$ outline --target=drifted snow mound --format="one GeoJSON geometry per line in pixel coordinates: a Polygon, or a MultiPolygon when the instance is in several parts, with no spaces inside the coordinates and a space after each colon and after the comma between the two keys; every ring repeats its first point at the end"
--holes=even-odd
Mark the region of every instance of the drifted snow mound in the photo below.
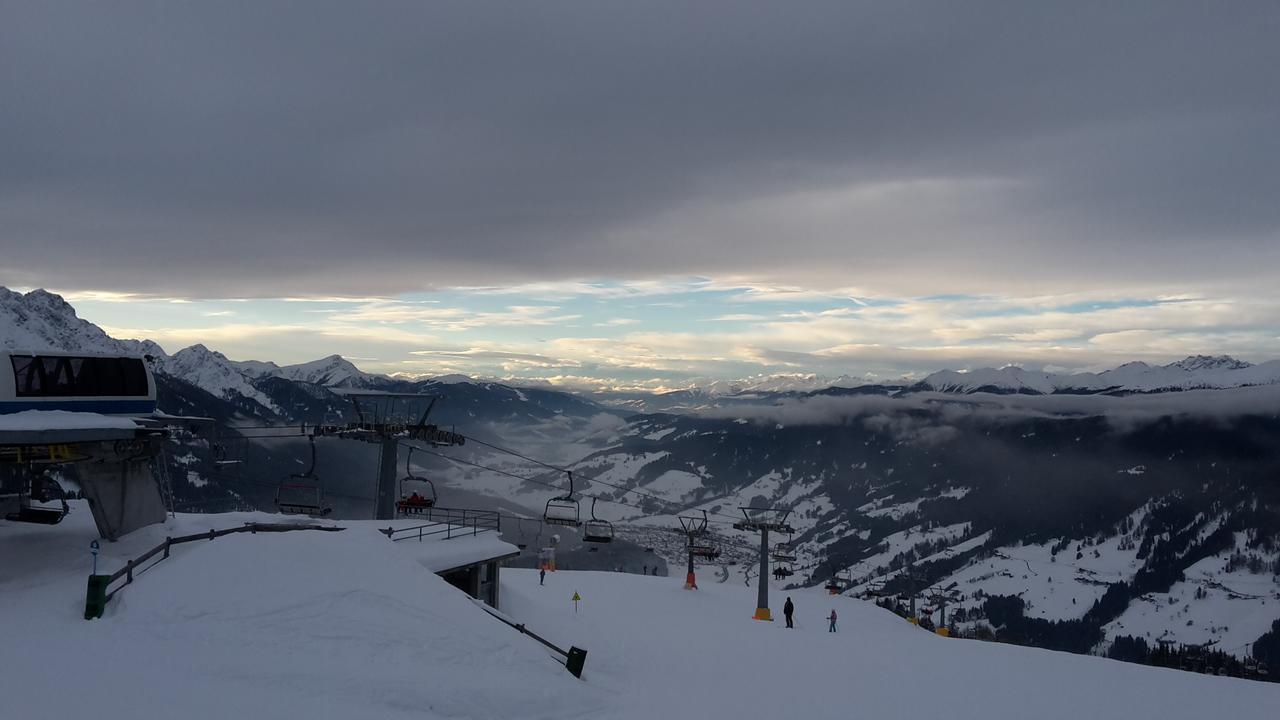
{"type": "Polygon", "coordinates": [[[701,590],[684,591],[681,579],[594,572],[550,572],[543,587],[533,570],[507,570],[502,574],[505,611],[554,640],[589,648],[585,680],[618,695],[606,717],[634,719],[671,718],[891,719],[966,718],[993,720],[1112,718],[1273,718],[1280,705],[1280,685],[1208,676],[1018,646],[943,638],[926,632],[869,603],[810,590],[771,592],[775,623],[751,621],[757,590],[734,583],[716,584],[709,569],[700,573],[701,590]],[[780,611],[787,594],[797,607],[796,629],[786,630],[780,611]],[[839,616],[839,632],[828,633],[825,618],[834,608],[839,616]],[[576,615],[571,599],[576,591],[580,598],[576,615]]]}
{"type": "MultiPolygon", "coordinates": [[[[172,557],[145,571],[110,603],[104,619],[82,620],[85,579],[89,569],[88,544],[94,535],[88,509],[80,505],[61,527],[33,529],[0,521],[0,613],[7,637],[0,650],[7,689],[2,716],[27,719],[82,717],[125,718],[569,718],[598,714],[604,704],[602,692],[570,676],[543,648],[493,619],[460,592],[424,569],[410,554],[400,552],[368,523],[351,523],[347,531],[236,535],[174,547],[172,557]]],[[[249,516],[188,516],[135,533],[117,545],[103,544],[102,570],[115,570],[120,558],[135,555],[165,536],[238,525],[249,516]]],[[[281,517],[258,515],[252,519],[280,522],[281,517]]]]}

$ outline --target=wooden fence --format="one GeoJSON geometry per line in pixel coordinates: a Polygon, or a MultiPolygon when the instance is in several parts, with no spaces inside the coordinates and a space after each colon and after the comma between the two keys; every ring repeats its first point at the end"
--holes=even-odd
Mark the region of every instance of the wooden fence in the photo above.
{"type": "Polygon", "coordinates": [[[301,530],[342,531],[343,527],[276,523],[247,523],[243,526],[176,537],[166,537],[164,541],[141,555],[127,561],[126,565],[110,575],[90,575],[86,599],[85,619],[101,618],[107,602],[119,591],[133,582],[136,576],[149,569],[170,556],[170,549],[175,545],[203,540],[211,540],[228,535],[242,533],[275,533],[301,530]],[[158,555],[160,559],[144,568],[140,567],[158,555]],[[124,578],[124,582],[112,589],[111,585],[124,578]]]}

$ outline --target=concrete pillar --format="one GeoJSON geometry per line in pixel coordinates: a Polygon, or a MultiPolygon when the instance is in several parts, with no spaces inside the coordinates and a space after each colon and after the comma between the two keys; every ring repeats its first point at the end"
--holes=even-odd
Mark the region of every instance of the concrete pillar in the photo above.
{"type": "Polygon", "coordinates": [[[78,467],[80,484],[87,499],[100,534],[103,538],[113,541],[126,534],[146,525],[163,522],[167,513],[160,490],[152,475],[150,461],[163,461],[158,457],[151,460],[130,460],[82,464],[78,467]]]}

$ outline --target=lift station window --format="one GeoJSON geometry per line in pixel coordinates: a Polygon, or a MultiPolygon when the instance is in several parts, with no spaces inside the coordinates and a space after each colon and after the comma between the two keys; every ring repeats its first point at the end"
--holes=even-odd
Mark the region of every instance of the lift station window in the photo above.
{"type": "Polygon", "coordinates": [[[10,356],[15,382],[15,394],[19,397],[147,397],[150,391],[145,366],[140,358],[39,356],[10,356]]]}

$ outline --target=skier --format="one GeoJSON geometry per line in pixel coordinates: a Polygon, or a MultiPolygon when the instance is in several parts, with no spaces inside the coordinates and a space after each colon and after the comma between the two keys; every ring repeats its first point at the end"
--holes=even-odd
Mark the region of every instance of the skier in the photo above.
{"type": "Polygon", "coordinates": [[[642,574],[647,575],[649,574],[647,565],[642,566],[642,574]]]}
{"type": "Polygon", "coordinates": [[[837,614],[833,607],[828,619],[830,623],[829,628],[829,632],[836,632],[837,622],[837,614]]]}
{"type": "Polygon", "coordinates": [[[544,585],[546,573],[545,567],[540,568],[540,586],[544,585]]]}
{"type": "Polygon", "coordinates": [[[783,611],[785,618],[787,628],[794,628],[793,619],[794,606],[790,597],[788,596],[784,605],[783,611]]]}

